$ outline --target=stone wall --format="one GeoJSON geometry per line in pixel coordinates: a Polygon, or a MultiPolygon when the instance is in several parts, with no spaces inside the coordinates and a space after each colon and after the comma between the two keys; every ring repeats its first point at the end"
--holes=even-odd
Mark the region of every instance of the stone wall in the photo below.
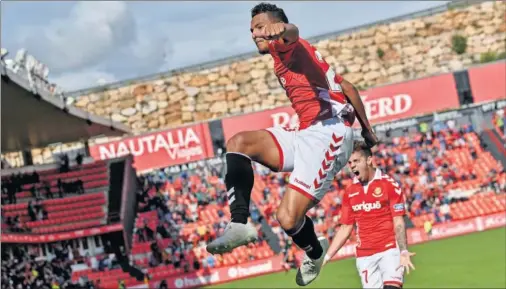
{"type": "MultiPolygon", "coordinates": [[[[441,14],[371,27],[358,32],[320,41],[314,44],[330,64],[349,81],[362,88],[411,79],[461,69],[478,62],[482,53],[489,51],[500,53],[505,51],[506,29],[505,17],[506,2],[485,2],[464,8],[449,10],[441,14]],[[452,50],[451,37],[457,33],[467,38],[467,50],[460,56],[452,50]]],[[[271,56],[266,55],[193,73],[185,73],[142,83],[132,83],[123,87],[108,90],[79,97],[73,102],[75,106],[85,109],[96,115],[110,116],[115,120],[129,125],[135,133],[156,129],[172,127],[188,123],[240,113],[252,112],[289,104],[288,99],[273,73],[271,56]]]]}

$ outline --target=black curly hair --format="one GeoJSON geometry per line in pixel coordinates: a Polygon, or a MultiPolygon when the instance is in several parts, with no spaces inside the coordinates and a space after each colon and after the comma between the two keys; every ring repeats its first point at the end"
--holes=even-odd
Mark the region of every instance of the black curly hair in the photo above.
{"type": "Polygon", "coordinates": [[[288,19],[283,9],[280,8],[273,4],[262,2],[253,7],[251,11],[251,16],[252,18],[259,14],[265,13],[269,13],[270,15],[283,22],[284,23],[289,23],[288,19]]]}

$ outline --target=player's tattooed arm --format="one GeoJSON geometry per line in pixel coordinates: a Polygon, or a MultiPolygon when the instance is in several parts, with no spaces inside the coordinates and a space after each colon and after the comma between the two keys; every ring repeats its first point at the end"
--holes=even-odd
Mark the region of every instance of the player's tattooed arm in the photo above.
{"type": "Polygon", "coordinates": [[[401,251],[402,252],[407,250],[407,238],[405,224],[403,216],[394,216],[393,220],[395,231],[396,240],[398,244],[400,252],[401,251]]]}
{"type": "Polygon", "coordinates": [[[416,254],[407,250],[407,240],[406,233],[405,224],[403,216],[395,216],[393,219],[395,231],[396,240],[398,244],[400,252],[401,252],[400,257],[400,264],[399,268],[403,268],[408,275],[411,270],[415,270],[415,267],[411,261],[411,257],[415,256],[416,254]]]}

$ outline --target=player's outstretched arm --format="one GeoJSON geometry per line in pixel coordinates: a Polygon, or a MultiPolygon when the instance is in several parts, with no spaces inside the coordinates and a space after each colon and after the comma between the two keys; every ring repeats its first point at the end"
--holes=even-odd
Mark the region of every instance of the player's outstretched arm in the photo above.
{"type": "Polygon", "coordinates": [[[260,31],[252,33],[254,37],[259,37],[263,38],[267,40],[279,40],[282,44],[287,45],[296,42],[299,38],[299,32],[298,28],[294,24],[278,22],[279,23],[273,23],[265,25],[260,31]]]}
{"type": "Polygon", "coordinates": [[[344,224],[342,225],[341,225],[336,234],[329,248],[325,257],[325,263],[329,261],[342,247],[346,242],[350,236],[353,229],[353,225],[350,225],[344,224]]]}
{"type": "Polygon", "coordinates": [[[351,83],[344,79],[340,84],[342,88],[344,93],[348,100],[355,109],[356,116],[362,128],[362,135],[369,146],[372,147],[378,143],[378,139],[374,133],[371,125],[368,120],[366,113],[365,108],[359,93],[355,86],[351,83]]]}
{"type": "Polygon", "coordinates": [[[285,30],[285,31],[283,35],[282,34],[282,38],[285,44],[290,44],[297,41],[299,38],[299,31],[297,26],[293,24],[287,23],[284,24],[285,30]]]}
{"type": "Polygon", "coordinates": [[[416,254],[408,251],[407,244],[407,238],[404,217],[402,216],[395,216],[393,219],[395,234],[396,240],[398,245],[401,252],[401,256],[400,267],[404,267],[404,269],[409,275],[410,269],[416,269],[412,263],[410,258],[416,254]]]}

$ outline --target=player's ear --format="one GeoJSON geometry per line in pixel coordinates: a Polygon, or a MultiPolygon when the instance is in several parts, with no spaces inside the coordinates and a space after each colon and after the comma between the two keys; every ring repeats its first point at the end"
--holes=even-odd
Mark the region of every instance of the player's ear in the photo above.
{"type": "Polygon", "coordinates": [[[373,158],[372,156],[368,156],[366,162],[368,166],[372,166],[373,164],[373,158]]]}

